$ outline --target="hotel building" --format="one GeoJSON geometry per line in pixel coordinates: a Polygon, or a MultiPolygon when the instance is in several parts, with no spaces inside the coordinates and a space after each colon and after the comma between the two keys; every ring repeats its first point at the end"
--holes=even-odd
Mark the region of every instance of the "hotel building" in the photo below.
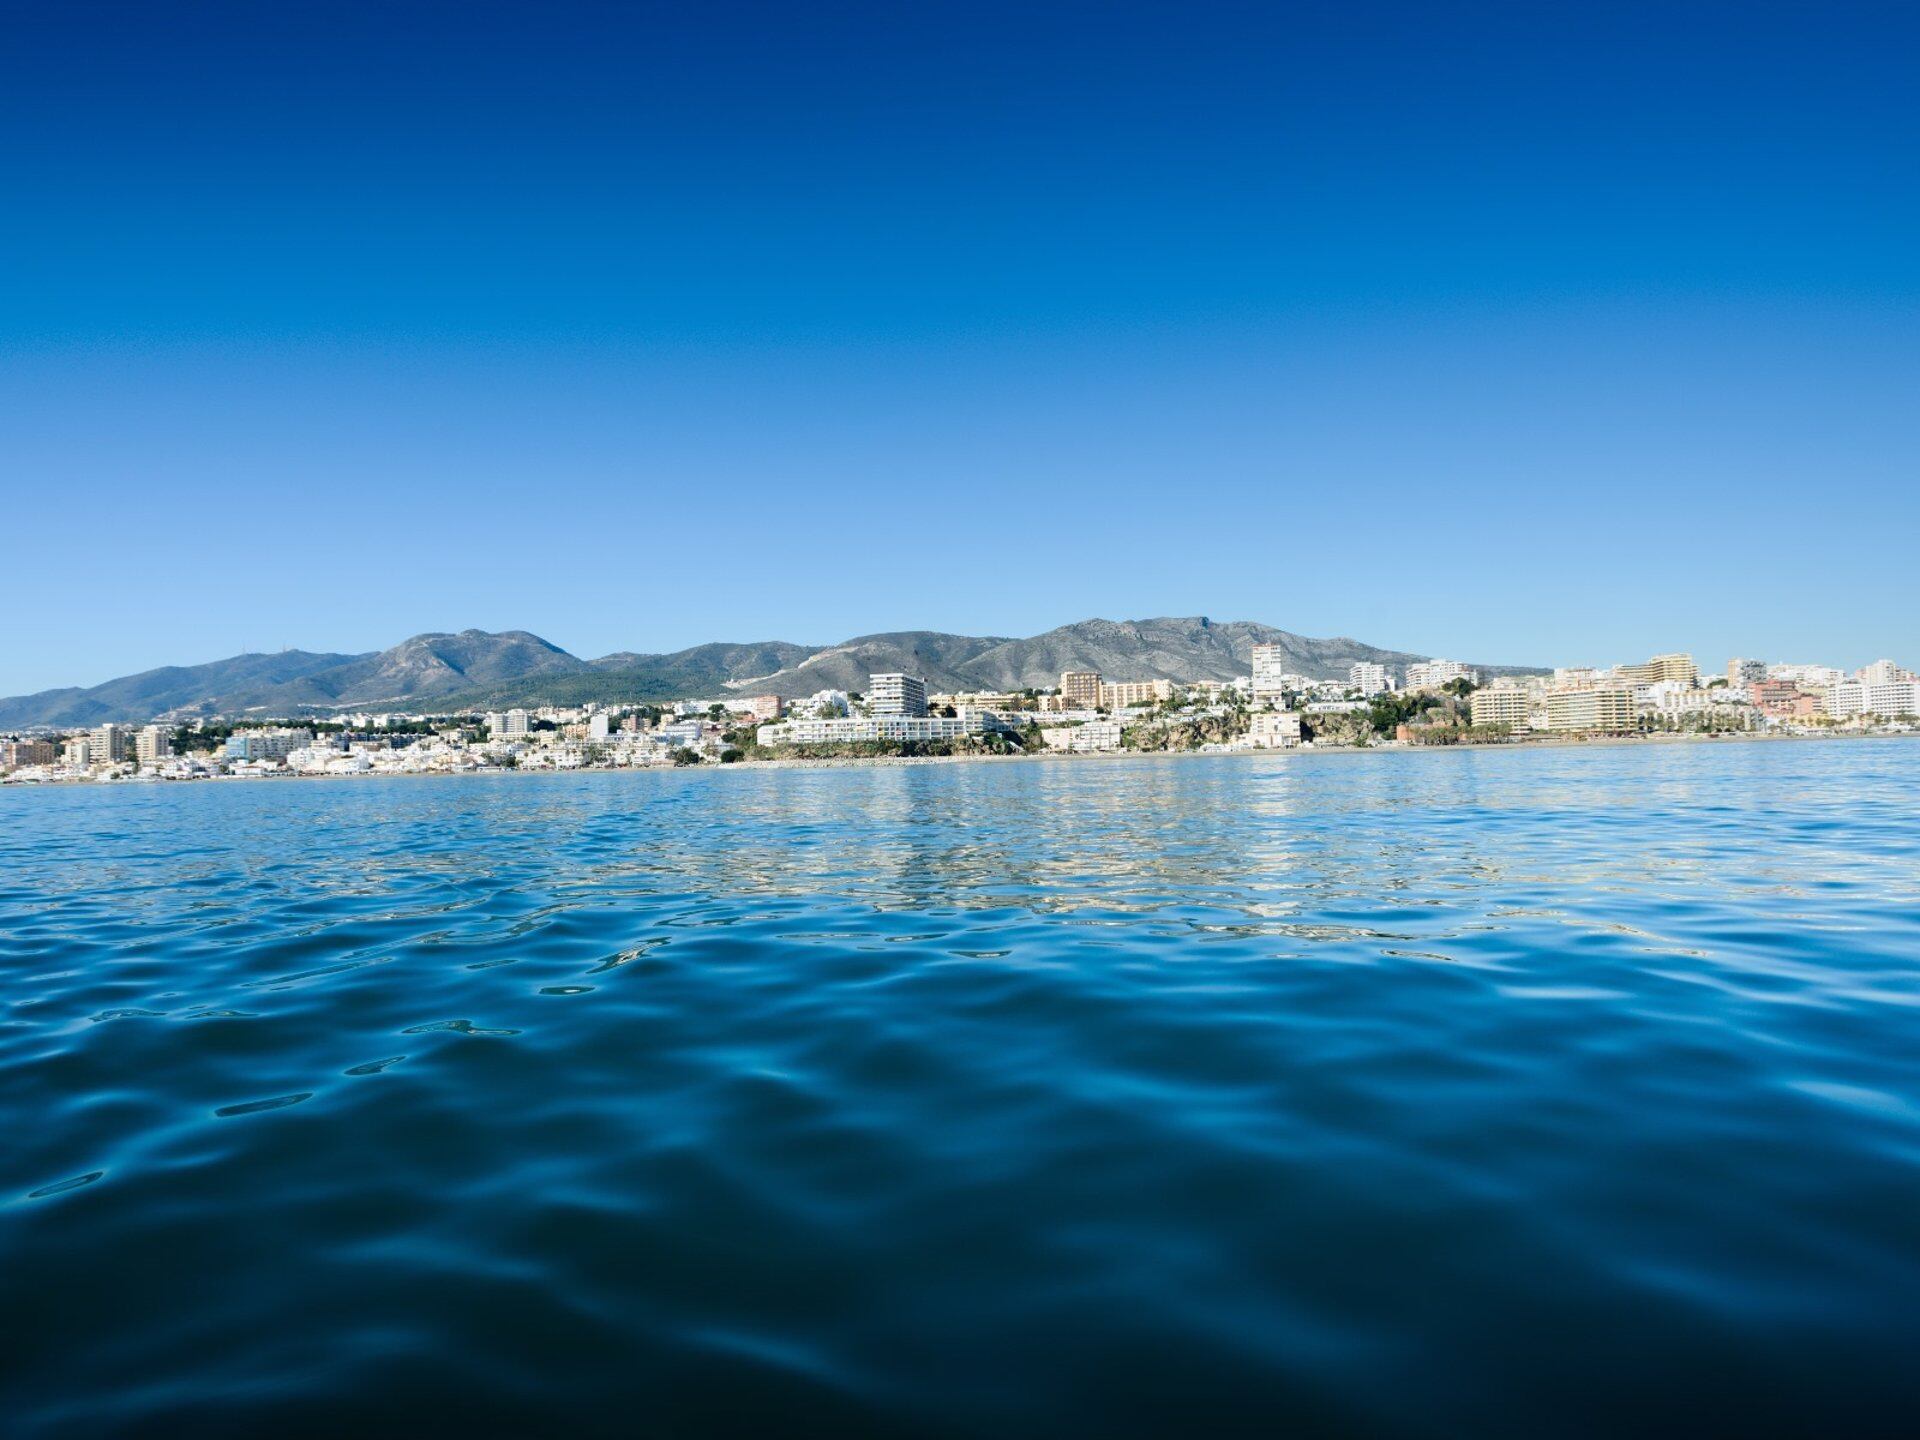
{"type": "Polygon", "coordinates": [[[925,681],[920,677],[893,672],[871,675],[870,680],[870,706],[873,716],[922,717],[928,715],[925,681]]]}
{"type": "Polygon", "coordinates": [[[1637,729],[1633,689],[1624,687],[1548,691],[1546,722],[1548,731],[1620,734],[1632,733],[1637,729]]]}
{"type": "Polygon", "coordinates": [[[1115,710],[1134,706],[1155,704],[1173,698],[1174,682],[1162,679],[1141,681],[1103,683],[1100,688],[1100,708],[1115,710]]]}
{"type": "Polygon", "coordinates": [[[1616,667],[1615,675],[1620,682],[1635,685],[1650,685],[1671,682],[1690,687],[1698,684],[1699,672],[1691,654],[1677,652],[1658,656],[1642,664],[1616,667]]]}
{"type": "Polygon", "coordinates": [[[1099,709],[1101,704],[1102,679],[1098,671],[1068,671],[1061,674],[1059,689],[1060,695],[1070,709],[1099,709]]]}
{"type": "Polygon", "coordinates": [[[1256,706],[1268,702],[1283,703],[1288,692],[1290,676],[1287,670],[1287,656],[1282,646],[1270,642],[1252,646],[1252,682],[1253,700],[1256,706]]]}
{"type": "Polygon", "coordinates": [[[1920,681],[1897,681],[1875,684],[1847,681],[1834,686],[1827,692],[1826,703],[1827,713],[1834,718],[1845,718],[1858,715],[1872,715],[1884,717],[1920,716],[1920,681]]]}
{"type": "Polygon", "coordinates": [[[1528,691],[1519,687],[1497,685],[1475,691],[1470,700],[1472,723],[1476,726],[1506,725],[1515,731],[1530,728],[1531,697],[1528,691]]]}
{"type": "Polygon", "coordinates": [[[1362,662],[1351,666],[1349,673],[1349,687],[1368,697],[1392,690],[1392,678],[1385,666],[1376,663],[1362,662]]]}
{"type": "Polygon", "coordinates": [[[1015,732],[1019,727],[989,712],[971,710],[957,717],[883,715],[837,719],[791,719],[781,723],[762,726],[756,731],[758,743],[764,746],[948,740],[990,731],[1015,732]]]}
{"type": "Polygon", "coordinates": [[[1457,679],[1477,680],[1477,676],[1464,663],[1447,659],[1435,658],[1424,662],[1418,662],[1407,667],[1406,680],[1408,690],[1438,688],[1457,679]]]}

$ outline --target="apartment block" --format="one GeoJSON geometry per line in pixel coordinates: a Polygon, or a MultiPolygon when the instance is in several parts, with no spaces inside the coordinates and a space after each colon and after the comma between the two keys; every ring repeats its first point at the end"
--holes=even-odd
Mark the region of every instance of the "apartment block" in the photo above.
{"type": "Polygon", "coordinates": [[[924,717],[927,713],[926,685],[923,678],[896,672],[871,675],[869,696],[872,715],[879,716],[924,717]]]}
{"type": "Polygon", "coordinates": [[[943,740],[992,731],[1011,732],[1019,727],[987,712],[971,711],[957,717],[915,716],[876,716],[839,719],[792,719],[782,723],[762,726],[757,731],[758,743],[764,746],[876,742],[905,742],[943,740]]]}
{"type": "Polygon", "coordinates": [[[1627,686],[1548,692],[1546,721],[1548,731],[1623,734],[1636,730],[1634,691],[1627,686]]]}
{"type": "Polygon", "coordinates": [[[1050,727],[1042,730],[1041,736],[1048,749],[1059,752],[1082,753],[1099,753],[1115,751],[1121,747],[1122,727],[1119,722],[1112,720],[1094,720],[1081,725],[1050,727]]]}
{"type": "Polygon", "coordinates": [[[57,748],[48,740],[22,740],[18,741],[0,741],[0,770],[53,764],[57,756],[57,748]]]}
{"type": "Polygon", "coordinates": [[[1097,709],[1101,707],[1102,678],[1098,671],[1068,671],[1061,674],[1059,689],[1060,697],[1069,709],[1097,709]]]}
{"type": "Polygon", "coordinates": [[[1386,667],[1377,663],[1363,662],[1352,666],[1349,671],[1349,687],[1368,697],[1392,690],[1392,677],[1386,667]]]}
{"type": "Polygon", "coordinates": [[[1897,681],[1875,684],[1847,681],[1834,686],[1827,692],[1827,714],[1838,719],[1859,715],[1871,715],[1885,717],[1920,716],[1920,681],[1897,681]]]}
{"type": "Polygon", "coordinates": [[[1530,722],[1531,698],[1528,691],[1522,688],[1507,686],[1494,686],[1475,691],[1470,699],[1472,723],[1476,726],[1506,725],[1515,731],[1529,728],[1530,722]]]}
{"type": "Polygon", "coordinates": [[[1163,679],[1104,683],[1100,687],[1100,708],[1115,710],[1141,705],[1152,705],[1171,699],[1174,693],[1173,682],[1163,679]]]}
{"type": "Polygon", "coordinates": [[[1458,679],[1477,680],[1477,675],[1461,662],[1439,658],[1407,666],[1406,681],[1408,690],[1438,688],[1458,679]]]}
{"type": "Polygon", "coordinates": [[[129,727],[116,724],[107,724],[94,729],[90,735],[92,764],[115,763],[131,758],[133,750],[133,734],[129,727]]]}
{"type": "Polygon", "coordinates": [[[1252,687],[1254,704],[1283,702],[1288,689],[1290,677],[1287,668],[1287,656],[1281,645],[1269,644],[1255,644],[1252,649],[1252,687]]]}
{"type": "Polygon", "coordinates": [[[1249,740],[1254,749],[1296,748],[1302,741],[1302,719],[1300,713],[1288,710],[1257,712],[1251,716],[1249,740]]]}
{"type": "Polygon", "coordinates": [[[1693,657],[1687,653],[1677,652],[1658,656],[1642,664],[1616,667],[1615,675],[1620,682],[1635,685],[1650,685],[1672,682],[1691,687],[1698,684],[1699,673],[1693,657]]]}

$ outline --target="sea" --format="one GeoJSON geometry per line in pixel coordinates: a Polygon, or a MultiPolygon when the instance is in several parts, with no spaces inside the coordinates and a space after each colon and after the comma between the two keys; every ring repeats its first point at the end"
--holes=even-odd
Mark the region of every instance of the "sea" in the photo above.
{"type": "Polygon", "coordinates": [[[1363,752],[0,789],[0,1425],[8,1437],[130,1436],[1911,1436],[1920,1432],[1920,741],[1895,739],[1363,752]]]}

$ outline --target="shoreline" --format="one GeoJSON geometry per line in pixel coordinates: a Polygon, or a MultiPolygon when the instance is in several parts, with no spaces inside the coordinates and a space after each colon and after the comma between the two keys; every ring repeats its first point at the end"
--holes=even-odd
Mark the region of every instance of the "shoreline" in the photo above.
{"type": "Polygon", "coordinates": [[[1119,751],[1076,753],[1054,751],[1035,754],[786,758],[679,766],[607,766],[527,769],[491,767],[454,771],[406,771],[317,774],[222,775],[177,779],[123,777],[115,779],[72,778],[0,781],[0,789],[141,788],[218,782],[226,784],[301,781],[438,780],[461,778],[608,774],[796,771],[965,764],[1124,763],[1151,760],[1213,760],[1249,757],[1350,757],[1366,755],[1428,753],[1523,753],[1546,750],[1610,750],[1656,746],[1710,746],[1730,744],[1829,743],[1920,739],[1920,731],[1882,733],[1657,735],[1529,740],[1496,744],[1418,745],[1409,744],[1304,746],[1282,749],[1119,751]]]}

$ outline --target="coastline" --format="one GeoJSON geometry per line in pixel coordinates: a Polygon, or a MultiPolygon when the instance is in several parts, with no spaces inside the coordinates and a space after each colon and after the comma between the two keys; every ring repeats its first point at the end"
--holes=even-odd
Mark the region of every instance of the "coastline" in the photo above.
{"type": "Polygon", "coordinates": [[[121,777],[116,779],[72,778],[0,781],[0,790],[33,789],[177,787],[204,783],[243,784],[301,781],[438,780],[459,778],[601,774],[751,772],[977,764],[1107,764],[1155,760],[1214,760],[1249,757],[1272,758],[1349,757],[1366,755],[1428,753],[1521,753],[1545,750],[1611,750],[1657,746],[1718,746],[1730,744],[1830,743],[1920,739],[1920,731],[1869,733],[1801,734],[1730,733],[1685,735],[1672,734],[1531,740],[1496,744],[1420,745],[1403,744],[1306,746],[1268,749],[1073,752],[1051,751],[1035,754],[786,758],[679,766],[608,766],[523,769],[489,766],[455,771],[428,770],[318,774],[300,773],[207,776],[183,779],[121,777]]]}

